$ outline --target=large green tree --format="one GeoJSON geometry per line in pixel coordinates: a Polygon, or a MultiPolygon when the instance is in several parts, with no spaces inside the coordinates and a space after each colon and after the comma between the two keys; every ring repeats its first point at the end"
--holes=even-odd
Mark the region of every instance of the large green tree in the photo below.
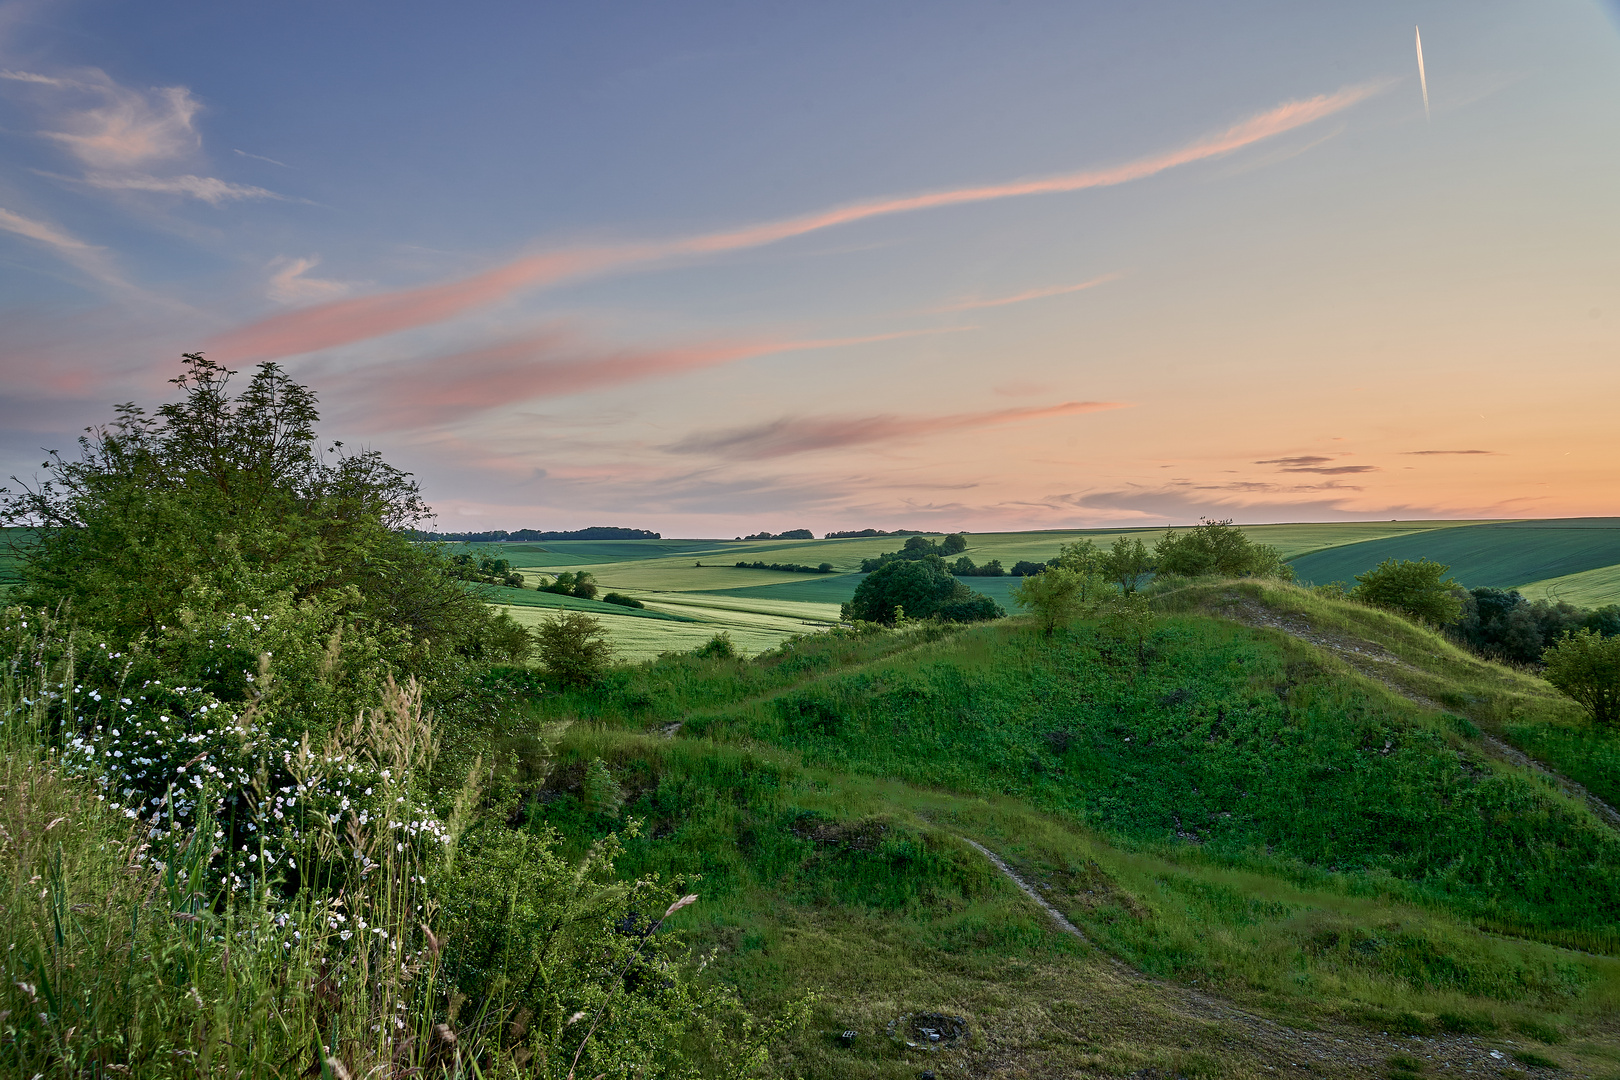
{"type": "Polygon", "coordinates": [[[177,399],[149,414],[132,404],[119,405],[112,423],[86,430],[76,457],[52,453],[42,482],[4,491],[4,524],[26,527],[16,602],[68,612],[75,623],[121,644],[139,641],[174,670],[225,616],[296,611],[306,633],[338,634],[400,673],[431,675],[470,661],[516,658],[526,651],[527,638],[453,578],[435,549],[409,541],[405,531],[430,513],[414,481],[373,451],[349,452],[336,441],[323,453],[316,439],[317,396],[272,363],[260,364],[238,395],[231,392],[232,371],[199,354],[186,354],[177,399]]]}
{"type": "Polygon", "coordinates": [[[968,622],[1001,617],[1006,613],[990,598],[973,591],[953,576],[940,556],[930,555],[922,559],[891,562],[870,574],[859,585],[853,598],[842,609],[843,617],[893,625],[901,612],[908,618],[938,618],[945,621],[968,622]]]}

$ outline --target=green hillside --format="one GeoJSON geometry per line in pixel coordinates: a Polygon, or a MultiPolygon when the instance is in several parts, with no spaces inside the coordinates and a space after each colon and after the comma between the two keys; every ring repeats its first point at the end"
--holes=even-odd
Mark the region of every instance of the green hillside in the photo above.
{"type": "MultiPolygon", "coordinates": [[[[1340,545],[1294,558],[1291,563],[1302,582],[1349,581],[1387,559],[1410,560],[1425,558],[1450,565],[1452,576],[1468,587],[1510,587],[1602,569],[1620,564],[1620,517],[1484,523],[1340,545]]],[[[1605,595],[1595,590],[1585,590],[1595,600],[1605,595]]],[[[1609,595],[1603,602],[1620,601],[1620,595],[1609,595]]]]}
{"type": "MultiPolygon", "coordinates": [[[[527,805],[531,828],[558,827],[578,851],[613,829],[626,845],[625,871],[687,882],[704,897],[689,931],[697,949],[716,950],[715,970],[764,1007],[820,992],[812,1024],[777,1055],[799,1077],[915,1077],[920,1061],[883,1034],[894,1017],[929,1009],[967,1017],[980,1036],[948,1060],[965,1075],[992,1075],[995,1060],[1024,1060],[1024,1075],[1256,1075],[1284,1049],[1253,1046],[1230,1011],[1192,1023],[1177,987],[1212,993],[1339,1046],[1383,1046],[1377,1064],[1409,1045],[1438,1070],[1443,1058],[1519,1049],[1583,1075],[1619,1064],[1620,836],[1577,800],[1496,756],[1481,728],[1583,771],[1590,789],[1620,795],[1620,736],[1593,733],[1537,680],[1485,663],[1394,617],[1292,588],[1237,583],[1178,590],[1155,601],[1163,615],[1142,652],[1089,623],[1044,640],[1018,620],[971,628],[803,638],[746,663],[669,655],[616,673],[602,692],[545,698],[536,720],[575,718],[550,781],[527,805]],[[626,793],[619,819],[592,814],[581,800],[586,763],[603,759],[626,793]],[[969,843],[997,852],[1090,940],[1066,937],[969,843]],[[1345,660],[1378,653],[1391,659],[1370,675],[1345,660]],[[1344,650],[1300,639],[1285,628],[1308,625],[1344,650]],[[846,1050],[827,1034],[848,1028],[860,1037],[846,1050]]],[[[1327,1075],[1377,1075],[1322,1062],[1327,1075]]]]}

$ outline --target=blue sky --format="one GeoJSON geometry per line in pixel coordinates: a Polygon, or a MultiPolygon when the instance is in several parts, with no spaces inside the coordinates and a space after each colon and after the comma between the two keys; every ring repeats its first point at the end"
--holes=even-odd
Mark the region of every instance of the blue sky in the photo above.
{"type": "Polygon", "coordinates": [[[1612,5],[1550,3],[574,5],[0,3],[0,468],[22,475],[121,400],[157,403],[182,351],[201,349],[233,367],[273,358],[322,394],[328,435],[375,446],[419,476],[445,527],[567,527],[613,522],[696,536],[799,527],[1024,528],[1135,522],[1610,513],[1613,507],[1620,278],[1613,192],[1620,156],[1620,37],[1612,5]],[[1430,103],[1426,117],[1412,32],[1421,25],[1430,103]]]}

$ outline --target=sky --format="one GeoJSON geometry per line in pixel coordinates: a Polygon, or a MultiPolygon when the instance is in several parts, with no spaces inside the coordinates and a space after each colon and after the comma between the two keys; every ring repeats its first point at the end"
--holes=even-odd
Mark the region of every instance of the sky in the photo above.
{"type": "Polygon", "coordinates": [[[1181,523],[1614,515],[1620,500],[1620,7],[1608,0],[1277,2],[551,3],[304,2],[207,5],[156,0],[0,0],[0,473],[33,482],[45,457],[129,400],[150,408],[170,399],[182,352],[200,351],[243,374],[272,361],[319,394],[324,437],[374,449],[416,475],[442,530],[637,526],[677,537],[864,528],[1003,530],[1181,523]]]}

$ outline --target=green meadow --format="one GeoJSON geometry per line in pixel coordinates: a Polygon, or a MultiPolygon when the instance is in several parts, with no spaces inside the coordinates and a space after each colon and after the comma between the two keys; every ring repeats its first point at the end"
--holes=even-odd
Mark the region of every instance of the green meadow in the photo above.
{"type": "Polygon", "coordinates": [[[1363,1054],[1370,1068],[1316,1063],[1325,1075],[1382,1075],[1392,1059],[1416,1061],[1412,1075],[1445,1075],[1445,1061],[1480,1069],[1516,1053],[1577,1075],[1620,1076],[1620,835],[1577,797],[1501,757],[1489,738],[1507,739],[1610,799],[1620,794],[1620,736],[1594,732],[1538,679],[1475,658],[1400,618],[1290,586],[1231,581],[1160,590],[1157,623],[1141,653],[1087,621],[1044,639],[1025,620],[858,635],[844,631],[797,638],[750,660],[717,660],[672,653],[614,670],[595,691],[549,695],[532,706],[538,724],[567,724],[551,775],[522,812],[529,829],[556,829],[579,854],[612,831],[625,843],[624,873],[658,875],[702,896],[682,930],[715,971],[763,1008],[817,994],[811,1022],[773,1055],[790,1076],[913,1077],[929,1060],[886,1034],[896,1017],[934,1011],[967,1018],[972,1040],[937,1060],[958,1075],[996,1075],[997,1061],[1018,1060],[1020,1076],[1125,1075],[1264,1076],[1317,1037],[1363,1054]],[[1084,936],[1061,931],[974,844],[996,853],[1084,936]],[[595,760],[615,776],[623,802],[605,815],[586,790],[595,760]],[[1308,624],[1327,646],[1285,629],[1308,624]]]}

